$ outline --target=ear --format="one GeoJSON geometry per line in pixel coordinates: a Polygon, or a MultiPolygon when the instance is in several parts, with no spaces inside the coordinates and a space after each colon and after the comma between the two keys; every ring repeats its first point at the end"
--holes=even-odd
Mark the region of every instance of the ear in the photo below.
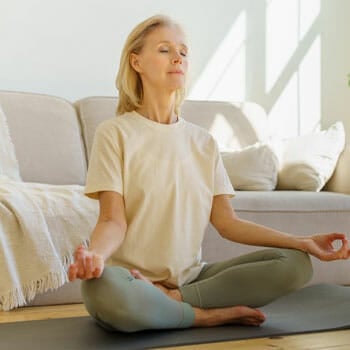
{"type": "Polygon", "coordinates": [[[141,72],[141,68],[139,62],[139,56],[136,54],[135,53],[131,53],[130,58],[130,63],[132,67],[135,71],[139,73],[141,72]]]}

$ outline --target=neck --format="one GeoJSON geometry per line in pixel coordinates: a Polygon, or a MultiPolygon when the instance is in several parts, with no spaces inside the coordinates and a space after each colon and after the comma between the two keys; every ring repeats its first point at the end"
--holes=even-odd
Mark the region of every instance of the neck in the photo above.
{"type": "Polygon", "coordinates": [[[142,107],[136,110],[140,114],[149,119],[156,122],[164,124],[171,124],[176,122],[178,118],[175,112],[175,92],[169,95],[163,94],[152,94],[148,93],[144,95],[142,107]]]}

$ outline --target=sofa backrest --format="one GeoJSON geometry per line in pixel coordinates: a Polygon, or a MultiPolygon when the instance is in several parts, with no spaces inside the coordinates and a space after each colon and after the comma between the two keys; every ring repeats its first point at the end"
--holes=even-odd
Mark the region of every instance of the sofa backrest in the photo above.
{"type": "Polygon", "coordinates": [[[116,111],[117,98],[113,97],[99,97],[89,97],[79,100],[75,102],[75,106],[78,114],[80,118],[86,150],[87,155],[87,159],[89,159],[95,131],[97,126],[104,120],[112,118],[116,115],[115,111],[116,111]]]}
{"type": "MultiPolygon", "coordinates": [[[[268,127],[266,114],[262,107],[252,102],[238,103],[207,101],[196,101],[186,100],[182,106],[181,115],[184,119],[199,125],[209,131],[215,138],[222,148],[240,149],[256,142],[266,139],[268,135],[268,127]]],[[[76,102],[75,105],[81,120],[88,159],[91,151],[94,133],[98,124],[107,119],[112,118],[116,115],[115,110],[116,110],[117,98],[109,97],[88,97],[76,102]]]]}
{"type": "Polygon", "coordinates": [[[186,100],[183,105],[181,112],[182,117],[187,120],[204,128],[210,132],[222,148],[236,149],[240,149],[266,139],[268,136],[268,126],[266,113],[262,107],[255,103],[251,102],[234,103],[219,101],[202,101],[186,100]]]}
{"type": "MultiPolygon", "coordinates": [[[[48,95],[10,91],[0,91],[0,103],[5,113],[18,160],[22,179],[28,182],[37,182],[55,184],[77,184],[84,185],[89,157],[95,131],[98,124],[107,119],[115,117],[115,113],[117,101],[117,97],[88,97],[72,103],[64,99],[48,95]]],[[[195,101],[185,100],[181,112],[182,117],[208,130],[223,148],[239,149],[264,139],[267,135],[267,119],[264,110],[256,104],[248,102],[237,104],[225,102],[205,101],[195,101]]]]}
{"type": "Polygon", "coordinates": [[[38,182],[54,184],[84,184],[86,175],[86,159],[79,119],[74,108],[71,103],[63,99],[51,96],[39,94],[7,91],[0,91],[0,103],[6,115],[11,137],[14,144],[22,178],[26,182],[38,182]]]}

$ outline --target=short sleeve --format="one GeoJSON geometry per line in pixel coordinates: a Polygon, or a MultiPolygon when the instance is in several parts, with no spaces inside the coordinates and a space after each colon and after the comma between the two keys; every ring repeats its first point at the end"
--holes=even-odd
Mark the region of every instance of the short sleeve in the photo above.
{"type": "Polygon", "coordinates": [[[93,199],[98,199],[98,192],[103,191],[114,191],[123,195],[122,161],[120,148],[118,145],[118,137],[116,129],[108,121],[99,125],[95,132],[88,169],[84,194],[93,199]]]}
{"type": "Polygon", "coordinates": [[[226,194],[232,197],[235,195],[235,192],[223,163],[223,161],[217,145],[215,141],[215,159],[214,182],[214,195],[226,194]]]}

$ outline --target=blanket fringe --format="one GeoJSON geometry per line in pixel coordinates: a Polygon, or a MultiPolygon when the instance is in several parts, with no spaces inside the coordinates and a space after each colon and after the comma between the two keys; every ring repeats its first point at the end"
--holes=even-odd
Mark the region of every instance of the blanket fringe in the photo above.
{"type": "MultiPolygon", "coordinates": [[[[68,254],[63,256],[61,261],[62,267],[60,271],[50,272],[46,275],[39,279],[34,281],[30,281],[29,283],[22,285],[21,289],[15,288],[17,289],[12,290],[5,294],[0,296],[0,309],[3,311],[9,311],[15,308],[27,305],[27,303],[31,301],[39,294],[47,292],[53,290],[57,289],[62,286],[69,281],[68,279],[67,272],[69,265],[74,262],[74,258],[72,254],[68,254]]],[[[82,244],[87,248],[89,241],[85,240],[82,244]]]]}

